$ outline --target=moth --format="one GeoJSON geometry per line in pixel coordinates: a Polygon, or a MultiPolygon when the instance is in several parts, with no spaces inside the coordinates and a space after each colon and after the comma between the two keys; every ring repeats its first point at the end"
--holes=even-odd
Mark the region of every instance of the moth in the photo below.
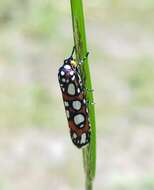
{"type": "Polygon", "coordinates": [[[85,92],[82,79],[80,73],[80,69],[79,65],[83,63],[84,63],[85,59],[87,58],[88,54],[78,63],[73,57],[74,52],[75,50],[75,46],[70,56],[66,59],[65,59],[63,64],[59,69],[58,74],[58,78],[62,95],[65,110],[68,122],[68,124],[72,141],[78,148],[82,148],[90,142],[90,127],[89,116],[85,92]]]}

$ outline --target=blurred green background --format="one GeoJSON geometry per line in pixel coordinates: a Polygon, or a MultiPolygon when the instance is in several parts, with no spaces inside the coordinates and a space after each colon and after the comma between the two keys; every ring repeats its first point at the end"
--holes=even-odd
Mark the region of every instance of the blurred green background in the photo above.
{"type": "MultiPolygon", "coordinates": [[[[57,78],[57,70],[63,62],[63,59],[69,55],[72,49],[73,43],[70,8],[70,2],[66,0],[61,1],[45,0],[0,0],[0,190],[49,190],[53,189],[60,190],[83,189],[84,180],[81,151],[76,149],[72,144],[70,139],[62,100],[57,78]]],[[[94,185],[94,190],[154,190],[154,94],[153,84],[154,80],[154,0],[100,0],[90,1],[84,0],[86,20],[86,28],[90,55],[89,60],[95,93],[97,128],[97,173],[94,185]]]]}

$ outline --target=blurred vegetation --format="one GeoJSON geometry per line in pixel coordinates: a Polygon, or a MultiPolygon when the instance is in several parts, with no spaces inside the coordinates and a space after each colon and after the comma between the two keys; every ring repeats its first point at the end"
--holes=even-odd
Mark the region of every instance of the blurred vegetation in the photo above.
{"type": "MultiPolygon", "coordinates": [[[[63,135],[65,128],[66,120],[57,79],[57,70],[63,61],[63,58],[69,54],[73,43],[69,2],[66,0],[62,1],[42,0],[1,0],[0,3],[0,129],[7,128],[10,130],[16,128],[37,128],[41,127],[48,128],[52,127],[63,135]]],[[[148,128],[153,127],[154,123],[153,114],[154,116],[154,92],[153,88],[154,74],[154,39],[153,35],[154,31],[154,0],[142,0],[138,1],[128,0],[97,0],[95,1],[85,1],[87,24],[87,32],[90,50],[90,61],[92,73],[92,77],[94,81],[96,108],[98,137],[100,140],[106,136],[110,135],[111,144],[114,143],[114,137],[117,135],[120,139],[126,134],[126,145],[131,138],[128,134],[131,129],[135,135],[136,127],[143,127],[148,128]],[[124,131],[120,137],[116,134],[118,130],[123,125],[124,131]]],[[[145,173],[145,178],[138,178],[131,183],[127,180],[127,176],[119,182],[110,182],[109,190],[154,190],[153,175],[145,173]]],[[[0,189],[6,189],[3,184],[3,179],[0,182],[0,189]]],[[[144,159],[146,153],[139,158],[144,159]]],[[[136,146],[134,142],[132,149],[136,146]]],[[[135,150],[137,153],[138,146],[135,150]]],[[[144,170],[144,165],[141,164],[144,170]]]]}
{"type": "Polygon", "coordinates": [[[129,182],[124,182],[126,183],[122,182],[118,182],[120,183],[113,188],[116,190],[153,190],[154,188],[154,183],[153,178],[154,180],[153,176],[149,176],[151,177],[146,178],[148,177],[143,178],[142,180],[135,183],[136,184],[132,184],[129,182]]]}

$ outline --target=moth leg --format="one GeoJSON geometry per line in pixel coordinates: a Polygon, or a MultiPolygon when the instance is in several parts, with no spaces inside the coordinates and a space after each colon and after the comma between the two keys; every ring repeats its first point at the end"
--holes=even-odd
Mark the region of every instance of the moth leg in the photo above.
{"type": "Polygon", "coordinates": [[[95,105],[97,103],[93,102],[92,102],[88,100],[86,101],[87,105],[90,104],[91,105],[95,105]]]}
{"type": "Polygon", "coordinates": [[[86,59],[88,58],[89,52],[87,52],[85,56],[86,57],[84,57],[80,60],[79,61],[79,65],[83,64],[86,59]]]}
{"type": "Polygon", "coordinates": [[[83,87],[83,91],[85,92],[89,91],[87,92],[94,92],[94,89],[89,89],[85,87],[83,87]]]}
{"type": "Polygon", "coordinates": [[[90,89],[86,88],[84,89],[89,92],[94,92],[94,89],[90,89]]]}

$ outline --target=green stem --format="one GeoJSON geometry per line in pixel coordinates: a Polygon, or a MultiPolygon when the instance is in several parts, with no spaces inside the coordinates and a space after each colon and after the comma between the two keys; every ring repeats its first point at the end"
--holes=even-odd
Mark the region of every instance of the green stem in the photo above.
{"type": "Polygon", "coordinates": [[[88,179],[87,177],[86,180],[86,190],[92,190],[93,188],[93,181],[88,179]]]}
{"type": "MultiPolygon", "coordinates": [[[[92,190],[92,183],[95,176],[96,164],[96,136],[95,117],[95,113],[94,104],[91,104],[94,102],[93,97],[93,92],[91,91],[92,87],[92,83],[91,80],[89,67],[88,63],[88,59],[86,59],[84,63],[80,66],[81,68],[82,78],[83,76],[86,80],[84,85],[86,89],[90,89],[89,91],[87,90],[86,95],[86,99],[90,102],[88,106],[91,128],[91,133],[90,144],[86,147],[83,150],[83,159],[84,169],[86,177],[86,190],[92,190]]],[[[72,18],[73,30],[74,42],[76,49],[76,57],[78,61],[82,59],[86,55],[87,51],[86,37],[85,30],[84,17],[82,0],[70,0],[71,4],[72,18]]]]}

